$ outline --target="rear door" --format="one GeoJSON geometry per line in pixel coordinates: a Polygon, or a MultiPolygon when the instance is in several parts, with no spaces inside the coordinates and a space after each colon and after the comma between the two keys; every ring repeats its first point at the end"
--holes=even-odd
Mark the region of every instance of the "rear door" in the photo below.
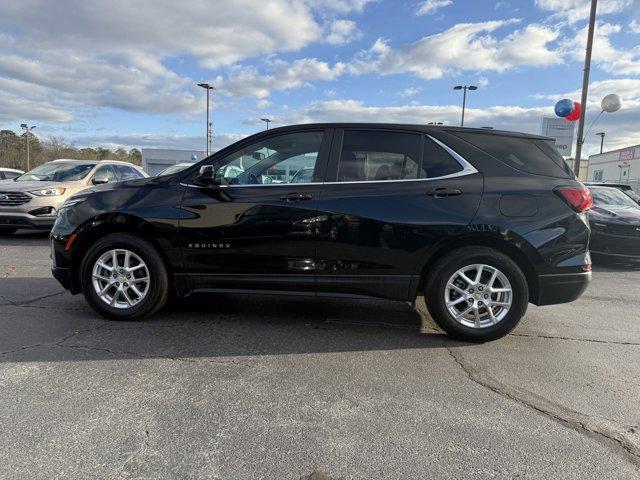
{"type": "Polygon", "coordinates": [[[420,269],[433,246],[466,230],[478,207],[482,190],[482,177],[473,167],[446,146],[421,132],[369,128],[336,130],[327,177],[319,202],[317,283],[319,294],[371,295],[400,300],[410,299],[415,290],[420,269]]]}
{"type": "Polygon", "coordinates": [[[269,134],[223,157],[212,159],[217,178],[223,179],[220,186],[204,188],[195,186],[190,182],[185,192],[182,207],[185,216],[180,223],[185,265],[192,289],[269,290],[315,292],[315,248],[317,205],[331,142],[332,130],[306,130],[269,134]],[[313,169],[313,174],[304,181],[293,181],[299,171],[313,169]]]}

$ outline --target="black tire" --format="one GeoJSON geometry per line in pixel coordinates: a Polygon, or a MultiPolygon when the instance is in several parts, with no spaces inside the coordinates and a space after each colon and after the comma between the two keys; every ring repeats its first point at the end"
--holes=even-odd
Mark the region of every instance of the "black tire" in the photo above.
{"type": "Polygon", "coordinates": [[[18,229],[16,228],[0,228],[0,236],[6,236],[14,234],[18,229]]]}
{"type": "Polygon", "coordinates": [[[428,271],[424,294],[427,307],[433,319],[446,333],[455,338],[466,341],[479,343],[497,339],[506,335],[515,327],[526,312],[529,299],[529,290],[525,275],[515,262],[505,255],[493,249],[485,247],[463,247],[450,252],[436,262],[428,271]],[[498,269],[505,275],[511,286],[512,292],[512,303],[507,313],[502,320],[495,324],[481,328],[470,327],[456,321],[445,305],[445,291],[449,280],[455,272],[464,267],[476,264],[484,264],[498,269]]]}
{"type": "Polygon", "coordinates": [[[114,233],[100,239],[92,245],[83,258],[80,269],[81,288],[86,299],[93,309],[106,318],[117,320],[137,320],[151,315],[163,307],[168,299],[170,283],[167,268],[162,258],[154,246],[146,240],[136,235],[125,233],[114,233]],[[149,290],[145,297],[131,308],[117,308],[109,305],[99,297],[93,286],[92,277],[93,266],[103,253],[116,248],[126,249],[138,255],[147,265],[149,272],[149,290]]]}

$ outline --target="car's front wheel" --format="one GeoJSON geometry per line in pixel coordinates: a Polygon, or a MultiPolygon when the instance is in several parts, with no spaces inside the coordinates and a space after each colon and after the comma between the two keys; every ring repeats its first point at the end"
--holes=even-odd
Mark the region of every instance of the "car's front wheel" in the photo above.
{"type": "Polygon", "coordinates": [[[81,281],[83,294],[91,306],[99,313],[108,318],[120,320],[135,320],[150,315],[161,308],[166,303],[169,290],[169,282],[167,269],[161,257],[154,246],[147,241],[135,235],[122,233],[109,235],[97,241],[84,256],[81,266],[81,281]]]}
{"type": "Polygon", "coordinates": [[[464,247],[451,252],[438,261],[427,273],[427,280],[425,284],[425,299],[429,310],[435,322],[446,332],[452,336],[466,341],[481,342],[497,339],[509,333],[525,314],[528,304],[529,293],[526,278],[516,263],[507,256],[493,249],[484,247],[464,247]]]}

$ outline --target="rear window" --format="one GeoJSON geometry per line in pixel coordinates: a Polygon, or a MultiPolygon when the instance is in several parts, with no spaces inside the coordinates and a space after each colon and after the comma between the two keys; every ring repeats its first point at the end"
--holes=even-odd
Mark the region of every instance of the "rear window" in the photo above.
{"type": "Polygon", "coordinates": [[[575,178],[573,171],[556,150],[551,141],[491,134],[456,132],[456,135],[467,141],[506,164],[521,171],[538,175],[565,178],[575,178]]]}

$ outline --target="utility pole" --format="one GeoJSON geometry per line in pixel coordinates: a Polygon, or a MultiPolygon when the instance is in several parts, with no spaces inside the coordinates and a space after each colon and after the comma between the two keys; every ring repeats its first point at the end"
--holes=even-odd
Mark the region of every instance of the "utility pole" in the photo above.
{"type": "Polygon", "coordinates": [[[211,122],[209,121],[210,99],[210,90],[213,90],[215,88],[208,83],[198,83],[197,85],[202,88],[206,89],[206,138],[205,142],[206,146],[206,156],[210,156],[211,138],[211,122]]]}
{"type": "Polygon", "coordinates": [[[472,91],[474,91],[478,89],[478,87],[474,85],[466,86],[468,85],[459,85],[454,87],[454,90],[463,90],[463,100],[462,111],[461,126],[464,126],[465,112],[466,106],[467,90],[472,91]]]}
{"type": "Polygon", "coordinates": [[[606,134],[605,132],[600,132],[596,134],[596,135],[601,137],[600,144],[600,154],[604,153],[603,152],[604,139],[606,134]]]}
{"type": "Polygon", "coordinates": [[[269,126],[272,121],[270,118],[261,118],[260,120],[266,123],[266,130],[269,130],[269,126]]]}
{"type": "Polygon", "coordinates": [[[582,109],[579,121],[574,169],[577,178],[579,179],[582,148],[584,141],[584,130],[586,114],[589,81],[593,42],[597,8],[597,0],[591,0],[591,8],[590,12],[588,32],[583,79],[581,103],[582,109]]]}
{"type": "Polygon", "coordinates": [[[26,145],[26,171],[28,172],[30,169],[30,151],[29,136],[32,130],[36,128],[36,126],[34,125],[30,127],[25,123],[23,123],[22,125],[21,123],[21,128],[25,131],[26,145]]]}

